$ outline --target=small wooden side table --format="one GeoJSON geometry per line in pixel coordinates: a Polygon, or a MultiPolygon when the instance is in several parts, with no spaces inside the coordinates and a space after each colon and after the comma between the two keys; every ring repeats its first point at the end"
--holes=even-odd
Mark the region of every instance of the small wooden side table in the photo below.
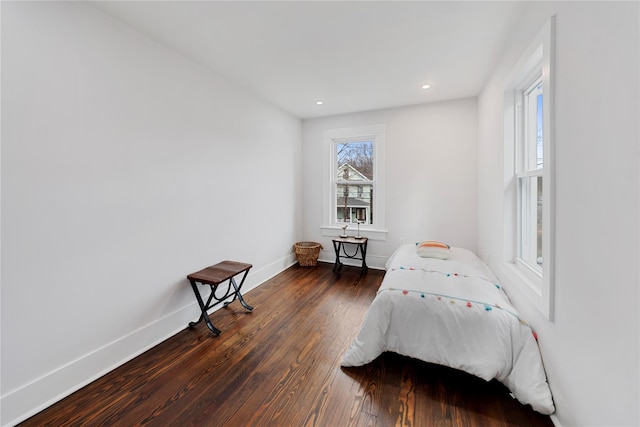
{"type": "Polygon", "coordinates": [[[244,300],[240,291],[248,273],[253,266],[250,264],[232,261],[224,261],[187,276],[197,300],[201,313],[200,317],[197,321],[189,323],[189,327],[193,327],[201,321],[204,320],[207,326],[216,336],[222,332],[212,324],[207,311],[224,301],[224,307],[233,302],[237,298],[243,307],[249,311],[253,311],[253,307],[247,304],[244,300]],[[198,283],[210,286],[211,292],[205,305],[199,290],[196,285],[198,283]],[[216,294],[218,285],[228,280],[228,287],[224,295],[219,298],[216,294]],[[235,281],[234,277],[244,272],[239,285],[235,281]],[[230,301],[226,301],[230,296],[234,296],[230,301]],[[214,298],[215,302],[211,303],[214,298]]]}
{"type": "Polygon", "coordinates": [[[341,257],[344,258],[362,260],[361,274],[367,271],[366,256],[368,240],[368,237],[358,238],[351,236],[347,237],[337,237],[332,239],[336,257],[333,270],[334,272],[340,269],[343,265],[340,260],[341,257]],[[354,254],[349,254],[345,248],[345,244],[356,245],[354,254]]]}

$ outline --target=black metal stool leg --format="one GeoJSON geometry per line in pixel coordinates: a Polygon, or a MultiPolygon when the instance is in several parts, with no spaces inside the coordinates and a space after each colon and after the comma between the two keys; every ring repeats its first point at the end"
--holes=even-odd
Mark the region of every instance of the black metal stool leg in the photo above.
{"type": "Polygon", "coordinates": [[[336,257],[333,269],[333,272],[336,272],[342,265],[340,261],[340,250],[342,246],[342,243],[340,242],[333,241],[333,244],[336,257]]]}
{"type": "Polygon", "coordinates": [[[368,267],[366,263],[366,259],[367,245],[365,244],[360,244],[361,250],[362,260],[362,264],[361,273],[366,272],[368,269],[368,267]]]}
{"type": "Polygon", "coordinates": [[[213,296],[214,290],[212,286],[212,292],[206,305],[205,305],[199,292],[195,281],[191,280],[190,279],[190,283],[197,300],[199,307],[200,305],[201,313],[200,317],[197,321],[189,323],[189,327],[193,327],[203,320],[207,326],[216,336],[222,332],[214,326],[211,321],[207,312],[207,307],[213,296]]]}
{"type": "MultiPolygon", "coordinates": [[[[237,297],[242,306],[246,309],[252,312],[253,308],[253,307],[246,303],[240,291],[241,288],[244,282],[247,275],[248,271],[246,271],[243,277],[239,286],[236,283],[233,277],[229,279],[234,288],[236,292],[235,291],[234,300],[236,296],[237,297]]],[[[232,301],[225,303],[225,306],[234,301],[232,299],[232,301]]]]}

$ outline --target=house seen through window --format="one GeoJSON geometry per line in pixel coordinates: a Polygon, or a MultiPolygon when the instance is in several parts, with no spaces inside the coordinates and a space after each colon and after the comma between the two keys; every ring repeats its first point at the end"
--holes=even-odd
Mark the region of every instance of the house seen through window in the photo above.
{"type": "Polygon", "coordinates": [[[335,191],[336,223],[354,223],[373,224],[374,182],[374,147],[372,141],[352,141],[348,142],[337,142],[335,146],[335,164],[337,165],[335,179],[335,191]]]}

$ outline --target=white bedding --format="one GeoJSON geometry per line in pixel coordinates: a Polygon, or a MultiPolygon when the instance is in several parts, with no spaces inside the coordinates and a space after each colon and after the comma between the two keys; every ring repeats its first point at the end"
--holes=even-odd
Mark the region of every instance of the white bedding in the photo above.
{"type": "Polygon", "coordinates": [[[418,257],[414,244],[406,244],[399,248],[386,264],[387,272],[356,339],[343,358],[342,366],[360,366],[371,362],[383,352],[389,351],[426,361],[462,370],[489,381],[494,378],[503,383],[521,403],[531,405],[535,411],[549,415],[555,410],[536,340],[531,329],[520,317],[489,268],[469,250],[452,247],[452,256],[447,260],[418,257]]]}

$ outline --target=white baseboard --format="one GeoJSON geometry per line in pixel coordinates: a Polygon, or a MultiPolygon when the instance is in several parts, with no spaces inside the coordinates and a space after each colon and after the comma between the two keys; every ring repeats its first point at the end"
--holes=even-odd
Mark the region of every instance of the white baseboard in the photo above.
{"type": "MultiPolygon", "coordinates": [[[[0,397],[1,426],[13,426],[34,415],[134,358],[184,329],[199,310],[195,301],[161,318],[56,369],[27,384],[0,397]]],[[[243,287],[243,293],[247,293],[286,269],[296,262],[294,254],[290,254],[258,270],[252,270],[243,287]]],[[[216,311],[220,306],[213,308],[210,312],[216,311]]]]}

